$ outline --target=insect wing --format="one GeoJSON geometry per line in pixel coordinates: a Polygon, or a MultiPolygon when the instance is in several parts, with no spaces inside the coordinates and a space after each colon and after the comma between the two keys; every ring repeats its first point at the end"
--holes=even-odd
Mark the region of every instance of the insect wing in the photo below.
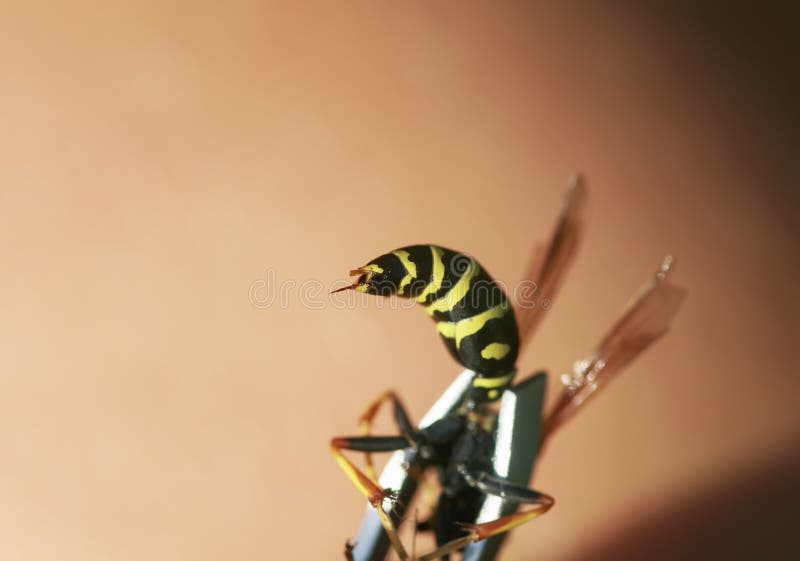
{"type": "Polygon", "coordinates": [[[647,348],[665,334],[686,295],[686,290],[673,284],[667,279],[673,263],[672,257],[666,257],[652,282],[648,283],[637,296],[632,299],[623,314],[587,359],[576,362],[572,374],[561,376],[565,386],[546,422],[545,438],[572,416],[580,406],[596,394],[597,390],[604,385],[647,348]]]}
{"type": "MultiPolygon", "coordinates": [[[[544,313],[548,307],[546,303],[555,297],[563,279],[572,264],[583,230],[582,212],[587,198],[585,185],[581,177],[577,175],[572,181],[564,202],[553,234],[548,244],[535,250],[524,275],[524,282],[535,282],[534,302],[529,302],[516,310],[520,334],[520,340],[523,345],[529,339],[543,318],[544,313]]],[[[521,297],[528,296],[522,293],[521,297]]]]}

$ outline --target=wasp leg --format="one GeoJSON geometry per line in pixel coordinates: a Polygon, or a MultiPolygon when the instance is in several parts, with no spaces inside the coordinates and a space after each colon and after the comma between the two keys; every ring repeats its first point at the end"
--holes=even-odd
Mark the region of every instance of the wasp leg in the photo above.
{"type": "Polygon", "coordinates": [[[396,530],[388,514],[384,511],[383,504],[385,500],[392,498],[387,492],[376,485],[373,480],[359,469],[343,454],[342,450],[349,450],[365,452],[385,452],[398,450],[409,446],[409,440],[405,437],[378,437],[370,436],[368,437],[341,437],[332,439],[330,446],[331,451],[340,467],[351,481],[367,499],[370,504],[376,511],[389,539],[402,561],[408,561],[409,557],[397,534],[396,530]]]}
{"type": "MultiPolygon", "coordinates": [[[[413,434],[414,430],[405,407],[400,399],[394,391],[390,390],[384,392],[371,402],[359,419],[359,425],[364,436],[370,436],[373,419],[377,414],[382,405],[388,401],[392,401],[394,408],[394,417],[401,434],[409,437],[413,434]]],[[[371,453],[365,451],[365,470],[367,474],[373,482],[377,482],[377,478],[371,453]]]]}
{"type": "Polygon", "coordinates": [[[484,523],[464,526],[470,531],[468,535],[446,543],[427,554],[420,557],[418,561],[431,561],[463,548],[468,545],[508,531],[529,521],[543,514],[553,506],[554,500],[551,496],[528,488],[512,484],[505,480],[490,475],[484,472],[469,472],[465,470],[462,474],[469,485],[477,488],[486,494],[495,495],[510,501],[533,505],[532,508],[512,514],[484,523]]]}
{"type": "Polygon", "coordinates": [[[354,561],[353,554],[353,550],[355,546],[351,541],[347,540],[345,543],[344,550],[344,554],[347,561],[354,561]]]}

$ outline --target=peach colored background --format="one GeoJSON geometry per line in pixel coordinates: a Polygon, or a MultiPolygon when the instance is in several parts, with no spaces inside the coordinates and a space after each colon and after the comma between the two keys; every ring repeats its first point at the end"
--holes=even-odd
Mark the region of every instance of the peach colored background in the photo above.
{"type": "Polygon", "coordinates": [[[278,282],[318,280],[327,287],[364,261],[399,245],[431,241],[472,252],[500,279],[516,281],[531,247],[550,233],[569,173],[585,172],[591,195],[587,236],[570,278],[520,368],[561,371],[589,350],[667,251],[679,258],[675,279],[691,291],[671,333],[560,434],[537,470],[536,486],[557,496],[557,507],[543,519],[515,533],[504,559],[568,559],[630,523],[763,464],[798,443],[797,264],[793,202],[780,199],[785,132],[766,85],[740,77],[726,58],[692,35],[671,35],[661,21],[621,10],[372,3],[296,7],[258,2],[89,2],[5,4],[0,27],[0,437],[0,557],[11,560],[340,559],[341,545],[355,532],[364,504],[326,451],[331,435],[352,433],[362,404],[386,386],[400,390],[417,420],[457,371],[420,310],[307,308],[294,288],[286,305],[259,309],[249,302],[248,287],[274,270],[278,282]]]}

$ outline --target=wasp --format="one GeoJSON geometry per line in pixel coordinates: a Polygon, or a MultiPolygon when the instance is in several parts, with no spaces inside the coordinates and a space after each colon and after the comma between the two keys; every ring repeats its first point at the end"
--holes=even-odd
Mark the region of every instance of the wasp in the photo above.
{"type": "MultiPolygon", "coordinates": [[[[464,550],[464,559],[486,561],[493,559],[505,533],[547,512],[555,504],[552,495],[527,487],[538,453],[553,433],[612,376],[665,333],[686,293],[666,280],[673,263],[667,256],[650,284],[638,295],[588,358],[576,362],[572,374],[562,376],[564,387],[551,410],[543,416],[545,373],[538,373],[514,385],[517,356],[543,317],[544,305],[514,308],[502,287],[472,256],[435,245],[412,245],[386,253],[351,271],[357,281],[343,288],[369,294],[413,299],[426,310],[450,355],[465,369],[417,426],[412,423],[403,402],[394,391],[386,391],[369,404],[360,418],[361,436],[333,438],[329,447],[340,467],[371,505],[355,546],[347,552],[356,561],[377,561],[384,557],[389,543],[403,561],[410,558],[395,529],[403,507],[413,496],[419,474],[430,466],[438,469],[441,491],[431,519],[418,527],[434,532],[436,547],[418,560],[448,559],[453,552],[464,550]],[[399,435],[372,436],[372,422],[383,404],[391,404],[399,435]],[[379,481],[374,470],[371,453],[395,452],[379,481]],[[345,450],[365,453],[365,469],[360,469],[344,454],[345,450]]],[[[535,253],[525,277],[535,281],[540,299],[553,297],[571,263],[583,228],[581,213],[587,193],[580,177],[574,178],[549,245],[535,253]]]]}

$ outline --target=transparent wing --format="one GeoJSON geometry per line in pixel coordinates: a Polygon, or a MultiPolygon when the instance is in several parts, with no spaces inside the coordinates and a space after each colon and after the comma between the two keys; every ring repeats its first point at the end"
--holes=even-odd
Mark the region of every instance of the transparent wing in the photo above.
{"type": "Polygon", "coordinates": [[[582,212],[587,197],[585,185],[581,176],[577,175],[571,181],[553,235],[547,245],[537,247],[533,253],[523,278],[523,287],[528,283],[532,283],[525,292],[532,292],[533,297],[530,301],[525,293],[519,295],[523,301],[518,303],[516,313],[519,329],[521,346],[524,346],[540,323],[548,306],[546,302],[551,302],[556,295],[562,280],[572,263],[583,229],[582,212]]]}
{"type": "Polygon", "coordinates": [[[653,279],[631,301],[620,318],[590,356],[575,363],[572,373],[562,375],[563,389],[555,405],[545,421],[543,440],[567,420],[603,386],[648,347],[664,335],[686,295],[686,290],[669,282],[668,276],[673,266],[673,259],[667,256],[653,279]]]}

